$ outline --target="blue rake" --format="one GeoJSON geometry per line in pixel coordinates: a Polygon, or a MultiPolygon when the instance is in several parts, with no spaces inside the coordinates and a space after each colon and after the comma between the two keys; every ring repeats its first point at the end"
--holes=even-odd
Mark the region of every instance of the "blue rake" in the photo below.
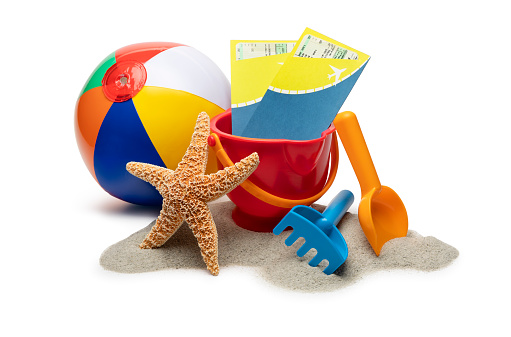
{"type": "Polygon", "coordinates": [[[285,241],[286,246],[291,246],[298,238],[303,237],[306,241],[297,251],[298,257],[303,257],[310,249],[315,248],[317,253],[309,263],[310,266],[315,267],[323,260],[327,260],[329,264],[323,271],[325,274],[330,275],[344,263],[348,255],[348,247],[342,235],[339,231],[336,226],[341,219],[352,204],[354,200],[353,194],[347,190],[341,190],[322,213],[319,212],[310,207],[301,205],[293,207],[288,213],[273,230],[274,235],[280,235],[287,227],[291,227],[293,231],[285,241]]]}

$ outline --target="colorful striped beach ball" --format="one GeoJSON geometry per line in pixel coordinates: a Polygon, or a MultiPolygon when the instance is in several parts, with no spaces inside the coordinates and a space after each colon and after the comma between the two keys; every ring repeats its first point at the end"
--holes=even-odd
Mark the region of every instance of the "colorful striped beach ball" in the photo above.
{"type": "MultiPolygon", "coordinates": [[[[86,83],[77,101],[75,112],[75,132],[78,146],[85,164],[94,178],[105,191],[118,198],[131,203],[146,205],[160,205],[163,199],[153,186],[133,176],[126,171],[126,163],[130,161],[144,162],[175,169],[188,147],[198,114],[205,110],[211,118],[230,107],[230,84],[220,69],[209,58],[192,47],[175,43],[142,43],[121,48],[104,59],[94,71],[86,83]]],[[[207,172],[216,171],[216,160],[210,151],[207,172]]]]}

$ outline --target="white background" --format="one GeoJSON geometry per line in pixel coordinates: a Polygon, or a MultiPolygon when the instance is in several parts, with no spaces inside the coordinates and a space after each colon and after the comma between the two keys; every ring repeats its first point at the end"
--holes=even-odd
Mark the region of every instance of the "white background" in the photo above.
{"type": "MultiPolygon", "coordinates": [[[[124,1],[111,4],[107,1],[47,1],[11,2],[1,8],[1,171],[2,179],[0,309],[0,334],[7,336],[50,335],[56,336],[203,335],[213,333],[229,336],[297,335],[382,336],[503,335],[508,330],[510,291],[510,222],[509,103],[511,69],[509,35],[511,27],[504,1],[296,1],[288,3],[262,0],[227,2],[124,1]],[[336,292],[317,294],[296,293],[271,286],[250,268],[224,267],[216,278],[205,270],[169,271],[130,275],[108,272],[99,267],[99,257],[105,248],[150,224],[159,211],[130,205],[109,196],[96,184],[83,163],[76,145],[73,125],[75,102],[87,78],[99,62],[113,51],[128,44],[152,41],[170,41],[191,45],[211,57],[230,79],[229,43],[230,39],[297,39],[307,26],[373,56],[342,109],[356,112],[382,183],[396,190],[407,206],[410,228],[425,236],[431,235],[459,249],[461,255],[449,268],[430,273],[407,271],[381,272],[336,292]]],[[[320,202],[326,204],[339,189],[351,189],[359,202],[359,187],[345,153],[341,150],[340,172],[334,186],[320,202]]]]}

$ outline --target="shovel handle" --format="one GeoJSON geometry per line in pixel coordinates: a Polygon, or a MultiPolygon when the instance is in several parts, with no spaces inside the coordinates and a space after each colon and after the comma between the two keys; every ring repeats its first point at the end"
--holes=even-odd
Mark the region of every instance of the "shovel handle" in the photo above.
{"type": "Polygon", "coordinates": [[[380,190],[381,186],[377,173],[364,138],[356,116],[352,111],[345,111],[337,115],[333,122],[353,168],[361,187],[362,197],[373,189],[380,190]]]}

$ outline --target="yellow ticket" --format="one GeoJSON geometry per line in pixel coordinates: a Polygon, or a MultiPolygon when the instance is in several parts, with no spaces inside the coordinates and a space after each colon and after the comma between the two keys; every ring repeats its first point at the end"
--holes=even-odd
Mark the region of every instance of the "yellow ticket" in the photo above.
{"type": "MultiPolygon", "coordinates": [[[[244,116],[250,116],[249,120],[244,121],[244,128],[237,135],[253,138],[303,140],[319,138],[321,134],[332,122],[366,65],[370,57],[366,54],[330,38],[311,29],[307,28],[302,34],[290,54],[276,72],[274,68],[271,73],[274,77],[263,96],[253,109],[248,110],[244,116]]],[[[268,59],[273,56],[268,56],[260,59],[268,59]]]]}
{"type": "Polygon", "coordinates": [[[301,92],[313,91],[324,89],[336,84],[342,81],[358,71],[369,59],[368,55],[332,39],[307,27],[291,52],[293,56],[288,59],[275,76],[270,89],[276,91],[280,90],[301,92]]]}
{"type": "Polygon", "coordinates": [[[232,135],[239,135],[252,115],[253,111],[262,98],[287,57],[291,55],[290,52],[296,42],[287,40],[281,41],[243,40],[233,40],[231,43],[231,97],[232,119],[232,135]]]}
{"type": "Polygon", "coordinates": [[[241,41],[234,39],[231,43],[231,98],[232,108],[245,106],[259,102],[272,81],[286,59],[290,55],[291,47],[297,41],[272,41],[250,40],[241,41]]]}

